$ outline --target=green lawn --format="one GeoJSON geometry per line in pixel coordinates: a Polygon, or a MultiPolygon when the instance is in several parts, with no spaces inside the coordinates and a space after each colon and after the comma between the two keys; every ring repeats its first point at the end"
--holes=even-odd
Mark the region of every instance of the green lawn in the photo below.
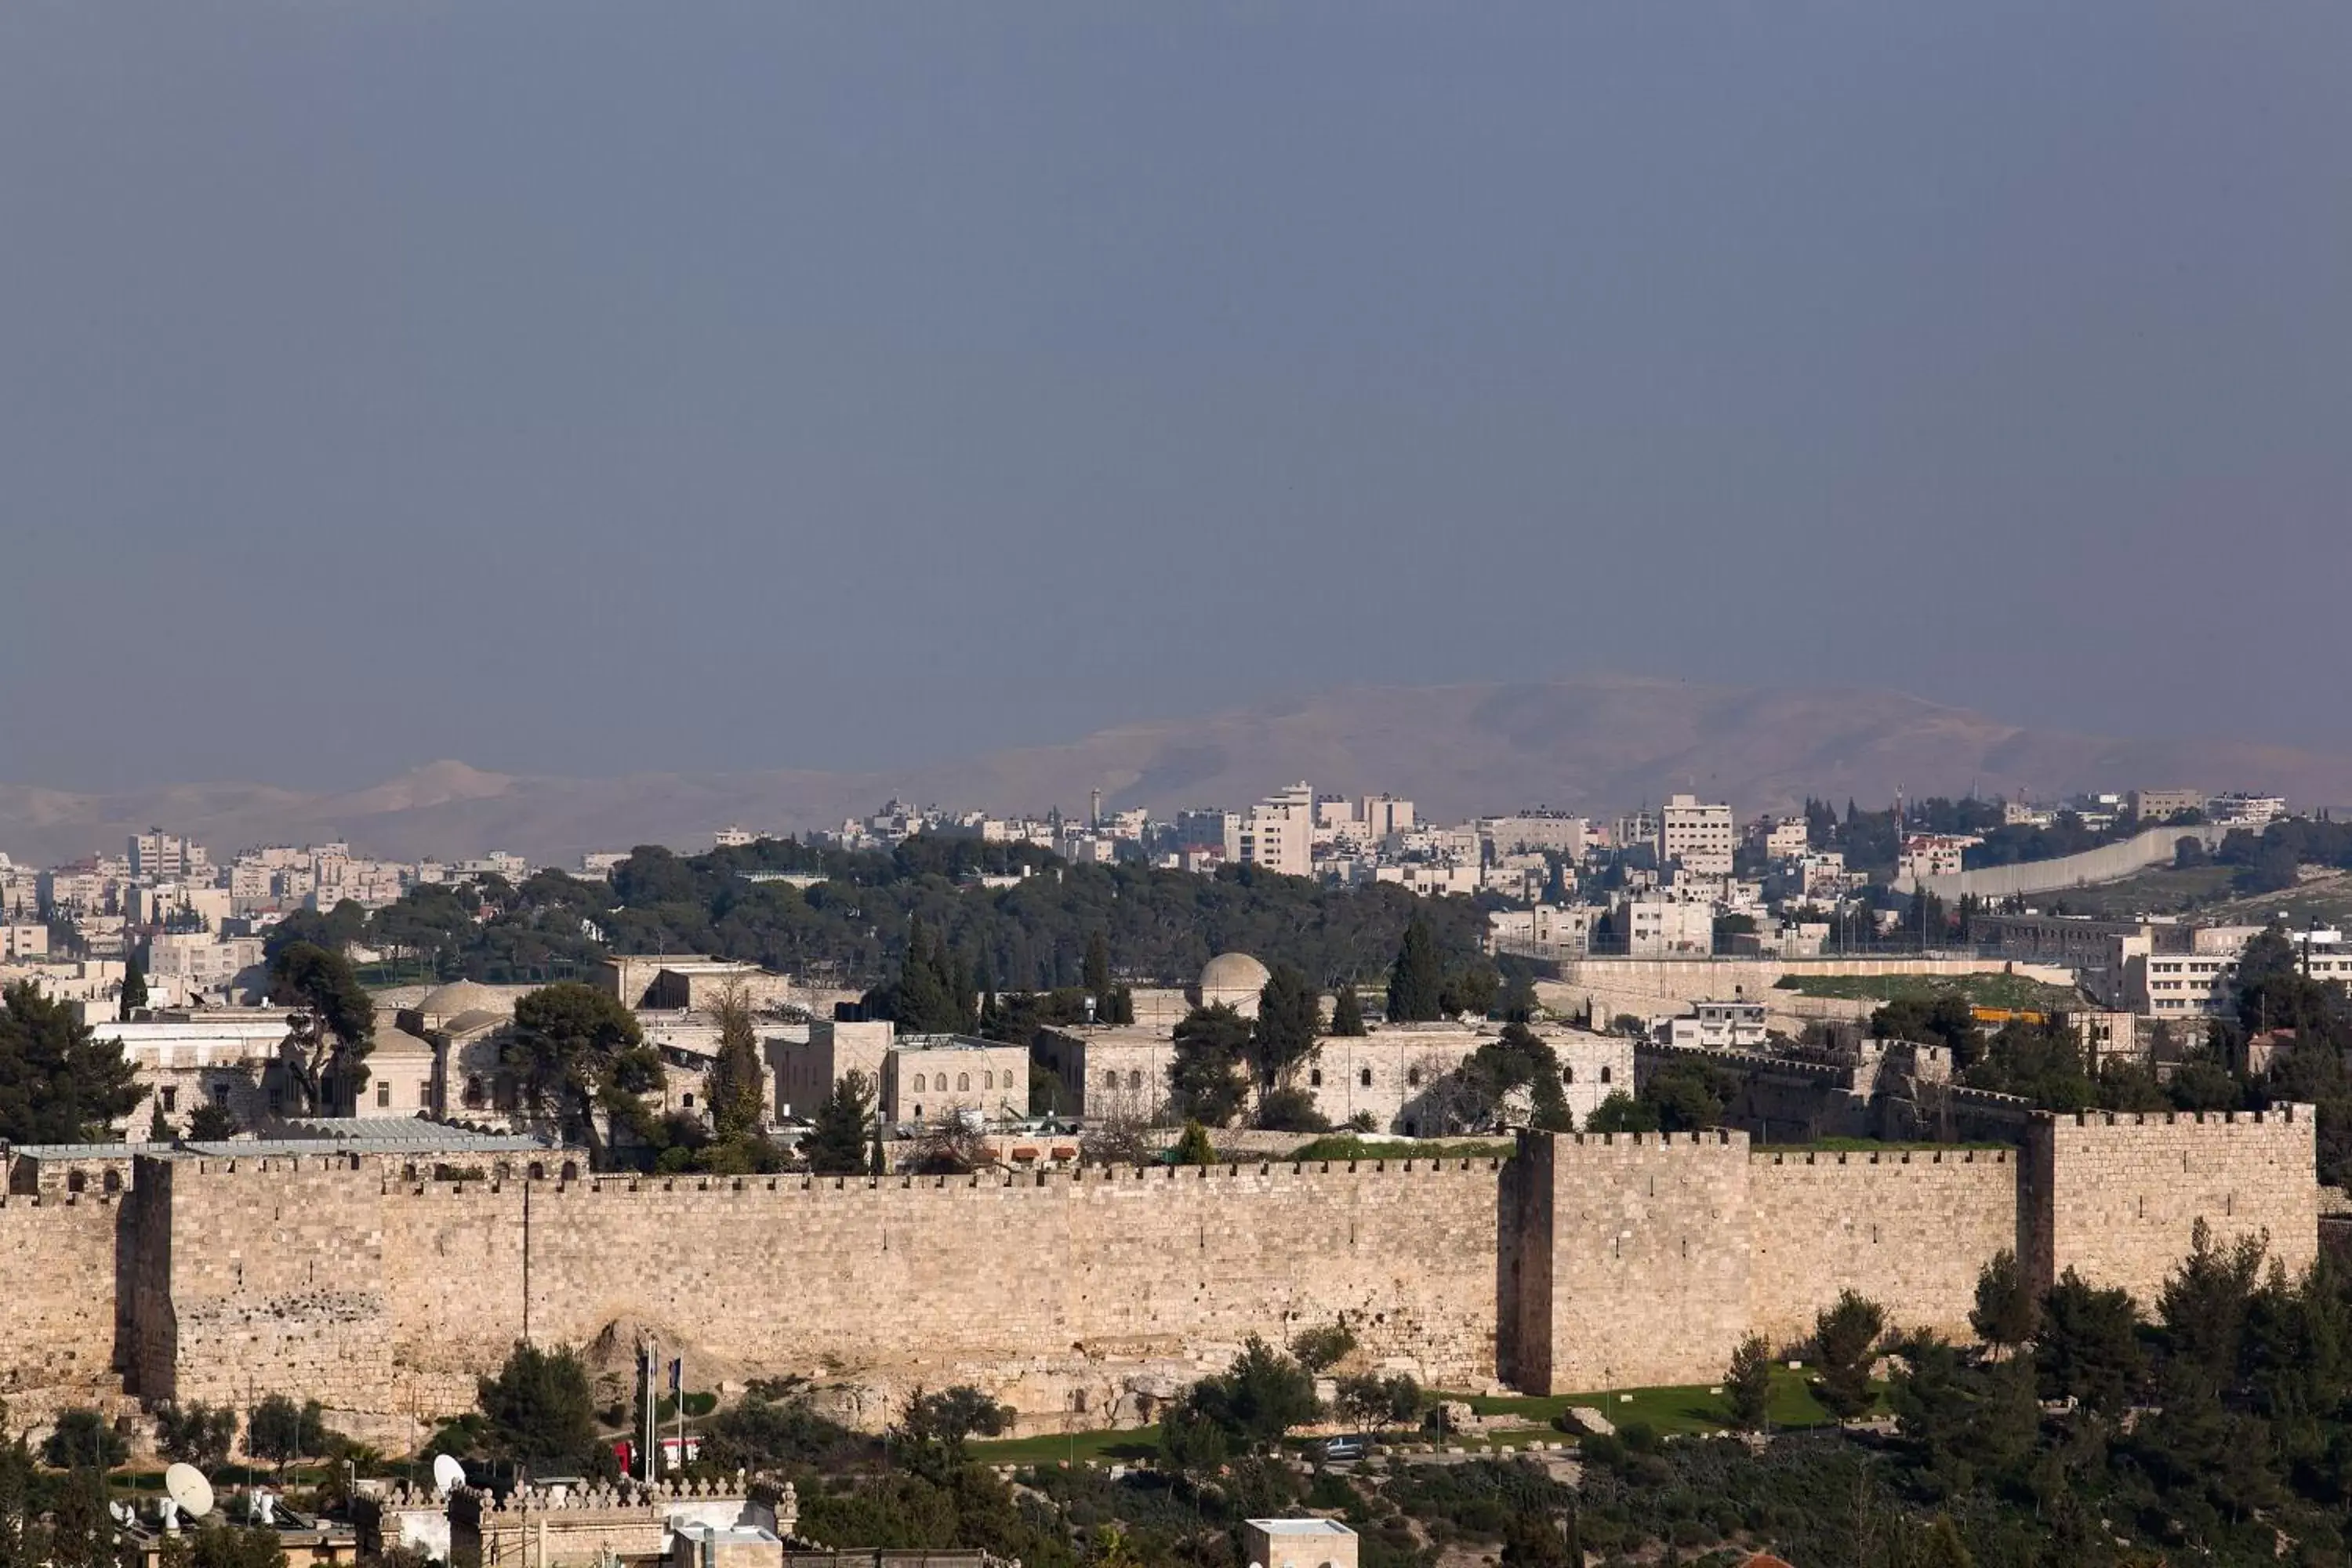
{"type": "Polygon", "coordinates": [[[1049,1435],[1008,1439],[971,1441],[968,1446],[974,1458],[986,1464],[1047,1465],[1069,1460],[1125,1461],[1150,1458],[1159,1451],[1157,1426],[1137,1429],[1084,1431],[1074,1435],[1049,1435]]]}
{"type": "Polygon", "coordinates": [[[2047,984],[2009,973],[1990,972],[1972,974],[1891,973],[1870,975],[1802,974],[1785,975],[1775,987],[1814,998],[1933,1001],[1940,994],[1958,990],[1974,1006],[2045,1012],[2082,1005],[2080,994],[2072,988],[2047,984]]]}
{"type": "MultiPolygon", "coordinates": [[[[1460,1396],[1479,1415],[1514,1415],[1544,1427],[1572,1405],[1598,1408],[1613,1426],[1644,1423],[1660,1434],[1720,1431],[1728,1426],[1728,1409],[1723,1395],[1709,1394],[1706,1384],[1645,1388],[1554,1396],[1460,1396]]],[[[1795,1427],[1827,1425],[1832,1419],[1805,1385],[1808,1373],[1776,1364],[1772,1372],[1769,1418],[1775,1426],[1795,1427]]]]}

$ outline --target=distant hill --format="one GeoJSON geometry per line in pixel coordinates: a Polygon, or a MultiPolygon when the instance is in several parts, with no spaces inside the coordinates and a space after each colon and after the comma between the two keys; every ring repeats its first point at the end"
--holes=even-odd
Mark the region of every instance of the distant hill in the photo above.
{"type": "Polygon", "coordinates": [[[2137,741],[2038,730],[1886,691],[1738,689],[1631,677],[1532,683],[1347,689],[1289,703],[1109,728],[1079,740],[890,772],[782,771],[583,779],[491,773],[444,760],[355,793],[300,793],[262,784],[184,784],[99,795],[0,784],[0,847],[21,862],[47,863],[121,845],[126,833],[155,823],[191,834],[223,854],[249,844],[346,837],[364,852],[404,858],[510,849],[546,861],[648,841],[700,847],[713,828],[731,823],[779,832],[833,826],[892,796],[974,809],[1081,812],[1097,786],[1110,807],[1241,805],[1302,777],[1321,792],[1396,792],[1440,818],[1539,805],[1606,815],[1683,789],[1730,802],[1742,816],[1792,807],[1809,794],[1879,805],[1894,794],[2051,794],[2095,787],[2265,788],[2302,804],[2352,803],[2352,758],[2222,741],[2137,741]]]}

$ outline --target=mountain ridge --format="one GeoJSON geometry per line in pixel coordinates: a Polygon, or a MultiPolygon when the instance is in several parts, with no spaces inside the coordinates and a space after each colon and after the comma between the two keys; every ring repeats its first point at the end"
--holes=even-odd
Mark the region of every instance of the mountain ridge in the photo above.
{"type": "Polygon", "coordinates": [[[100,794],[0,784],[0,852],[44,865],[121,847],[124,835],[157,823],[226,854],[251,844],[349,839],[360,852],[402,858],[470,856],[505,847],[541,861],[568,863],[583,851],[654,841],[697,848],[730,822],[774,832],[833,826],[892,797],[994,812],[1082,810],[1097,787],[1109,807],[1240,806],[1300,777],[1333,793],[1395,792],[1440,819],[1544,805],[1599,816],[1684,790],[1730,802],[1742,817],[1792,807],[1808,794],[1877,804],[1895,794],[2029,793],[2043,797],[2092,787],[2261,788],[2308,805],[2352,802],[2352,757],[2216,739],[2135,740],[2030,727],[1889,690],[1728,687],[1642,677],[1605,676],[1546,681],[1356,687],[1200,716],[1123,722],[1066,742],[1013,748],[906,768],[627,773],[601,779],[499,773],[442,758],[357,790],[304,792],[265,784],[179,784],[100,794]]]}

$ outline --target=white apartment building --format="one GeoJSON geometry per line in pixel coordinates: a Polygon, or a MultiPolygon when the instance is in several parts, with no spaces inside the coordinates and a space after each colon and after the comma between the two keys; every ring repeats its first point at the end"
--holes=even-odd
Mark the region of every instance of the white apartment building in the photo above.
{"type": "Polygon", "coordinates": [[[1669,1046],[1714,1049],[1755,1049],[1764,1047],[1768,1039],[1765,1004],[1738,1000],[1702,999],[1691,1003],[1691,1013],[1654,1023],[1653,1034],[1669,1046]]]}
{"type": "Polygon", "coordinates": [[[1240,824],[1233,858],[1244,864],[1258,865],[1283,875],[1306,877],[1313,875],[1312,849],[1315,800],[1307,783],[1302,782],[1265,798],[1252,808],[1240,824]]]}
{"type": "Polygon", "coordinates": [[[1803,817],[1784,816],[1759,823],[1758,837],[1766,857],[1772,861],[1804,855],[1811,847],[1809,826],[1803,817]]]}
{"type": "Polygon", "coordinates": [[[1658,850],[1661,865],[1678,862],[1684,870],[1698,875],[1728,876],[1733,869],[1736,829],[1729,805],[1700,803],[1693,795],[1675,795],[1658,813],[1658,850]]]}
{"type": "Polygon", "coordinates": [[[2206,809],[2209,819],[2217,824],[2259,828],[2286,815],[2286,801],[2282,797],[2233,792],[2212,797],[2206,809]]]}
{"type": "Polygon", "coordinates": [[[1601,910],[1591,905],[1557,905],[1538,903],[1528,909],[1489,911],[1487,943],[1490,952],[1524,953],[1538,956],[1581,955],[1588,950],[1591,923],[1601,910]]]}
{"type": "Polygon", "coordinates": [[[165,834],[160,827],[151,827],[146,833],[129,835],[126,852],[131,877],[149,881],[194,879],[208,879],[212,871],[207,851],[184,837],[165,834]]]}
{"type": "Polygon", "coordinates": [[[0,957],[10,960],[39,958],[47,955],[49,950],[48,928],[43,923],[11,920],[0,922],[0,957]]]}
{"type": "Polygon", "coordinates": [[[1626,900],[1619,906],[1616,921],[1626,956],[1643,958],[1710,956],[1713,950],[1714,909],[1711,903],[1675,901],[1651,896],[1626,900]]]}
{"type": "Polygon", "coordinates": [[[1896,884],[1919,878],[1956,874],[1964,868],[1966,849],[1983,842],[1978,835],[1916,834],[1905,836],[1901,842],[1896,870],[1896,884]]]}
{"type": "Polygon", "coordinates": [[[1476,893],[1481,884],[1481,868],[1475,863],[1434,860],[1379,865],[1373,868],[1372,881],[1399,884],[1419,896],[1476,893]]]}
{"type": "Polygon", "coordinates": [[[1590,840],[1589,822],[1580,816],[1538,809],[1505,816],[1486,818],[1477,823],[1478,831],[1498,854],[1531,851],[1552,851],[1580,859],[1590,840]]]}

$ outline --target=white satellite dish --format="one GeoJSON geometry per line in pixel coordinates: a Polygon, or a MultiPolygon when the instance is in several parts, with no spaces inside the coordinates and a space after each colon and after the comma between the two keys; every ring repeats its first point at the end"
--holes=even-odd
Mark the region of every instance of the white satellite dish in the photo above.
{"type": "Polygon", "coordinates": [[[201,1518],[212,1512],[215,1501],[212,1487],[201,1471],[185,1463],[173,1463],[165,1471],[164,1485],[167,1495],[182,1512],[192,1519],[201,1518]]]}
{"type": "Polygon", "coordinates": [[[452,1455],[443,1454],[436,1457],[432,1468],[436,1489],[445,1495],[453,1492],[465,1484],[466,1475],[463,1464],[452,1455]]]}

